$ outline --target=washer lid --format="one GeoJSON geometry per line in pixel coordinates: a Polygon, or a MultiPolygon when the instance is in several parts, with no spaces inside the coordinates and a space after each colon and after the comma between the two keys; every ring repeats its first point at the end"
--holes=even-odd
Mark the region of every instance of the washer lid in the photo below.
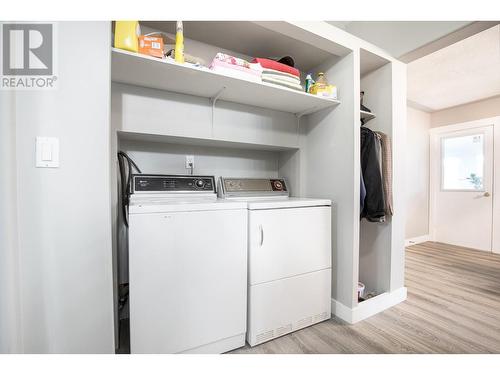
{"type": "Polygon", "coordinates": [[[331,200],[325,199],[298,198],[291,197],[292,198],[274,199],[263,199],[247,200],[248,208],[250,210],[270,209],[289,208],[309,207],[328,206],[328,208],[332,204],[331,200]]]}

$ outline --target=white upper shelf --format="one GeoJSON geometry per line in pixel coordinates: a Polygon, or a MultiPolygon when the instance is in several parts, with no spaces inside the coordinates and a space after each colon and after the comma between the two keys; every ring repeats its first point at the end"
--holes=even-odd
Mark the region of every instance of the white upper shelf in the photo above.
{"type": "Polygon", "coordinates": [[[112,53],[112,66],[111,71],[112,81],[185,94],[222,100],[302,115],[311,113],[340,104],[338,100],[319,97],[307,93],[265,83],[259,83],[243,79],[231,77],[203,68],[194,67],[135,53],[113,48],[112,53]]]}
{"type": "Polygon", "coordinates": [[[360,110],[360,118],[365,120],[368,121],[376,117],[377,116],[373,113],[366,111],[360,110]]]}

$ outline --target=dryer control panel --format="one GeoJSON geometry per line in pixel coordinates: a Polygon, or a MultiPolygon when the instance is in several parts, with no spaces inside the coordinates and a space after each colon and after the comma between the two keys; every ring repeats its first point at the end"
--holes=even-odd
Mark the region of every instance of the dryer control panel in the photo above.
{"type": "Polygon", "coordinates": [[[267,179],[257,178],[229,178],[221,177],[220,182],[220,187],[219,192],[221,192],[224,197],[258,197],[279,196],[281,197],[290,195],[285,181],[283,178],[271,178],[267,179]]]}
{"type": "Polygon", "coordinates": [[[194,193],[202,192],[205,193],[215,193],[215,178],[212,176],[195,176],[189,175],[185,176],[179,175],[156,175],[136,174],[132,176],[133,182],[132,187],[133,193],[167,193],[165,192],[194,193]]]}

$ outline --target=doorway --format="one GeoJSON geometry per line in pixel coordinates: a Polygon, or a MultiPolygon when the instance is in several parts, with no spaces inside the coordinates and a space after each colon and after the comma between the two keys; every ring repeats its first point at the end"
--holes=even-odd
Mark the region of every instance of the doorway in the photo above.
{"type": "Polygon", "coordinates": [[[436,128],[431,130],[430,187],[430,235],[434,241],[486,251],[493,252],[493,192],[494,170],[494,123],[486,119],[473,122],[436,128]]]}

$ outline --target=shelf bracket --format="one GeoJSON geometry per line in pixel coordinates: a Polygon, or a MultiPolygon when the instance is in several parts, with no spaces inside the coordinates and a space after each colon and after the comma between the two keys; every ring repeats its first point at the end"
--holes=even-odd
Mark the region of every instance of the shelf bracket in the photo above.
{"type": "Polygon", "coordinates": [[[296,131],[297,133],[297,144],[301,143],[300,142],[300,120],[301,116],[297,116],[297,115],[296,113],[297,127],[296,131]]]}
{"type": "Polygon", "coordinates": [[[210,101],[212,105],[212,107],[214,107],[216,103],[226,88],[224,85],[211,99],[210,97],[210,101]]]}
{"type": "Polygon", "coordinates": [[[313,112],[314,112],[317,107],[315,106],[313,107],[308,109],[301,112],[295,113],[295,116],[299,119],[305,115],[309,114],[313,112]]]}
{"type": "Polygon", "coordinates": [[[212,115],[211,124],[211,129],[212,139],[214,136],[214,118],[215,106],[220,97],[225,90],[226,88],[224,85],[211,99],[210,97],[210,102],[212,106],[212,110],[211,115],[212,115]]]}
{"type": "Polygon", "coordinates": [[[313,107],[308,109],[301,112],[298,112],[294,114],[297,120],[297,130],[296,128],[297,136],[297,142],[300,142],[300,120],[303,116],[311,113],[314,112],[317,107],[315,106],[313,107]]]}

